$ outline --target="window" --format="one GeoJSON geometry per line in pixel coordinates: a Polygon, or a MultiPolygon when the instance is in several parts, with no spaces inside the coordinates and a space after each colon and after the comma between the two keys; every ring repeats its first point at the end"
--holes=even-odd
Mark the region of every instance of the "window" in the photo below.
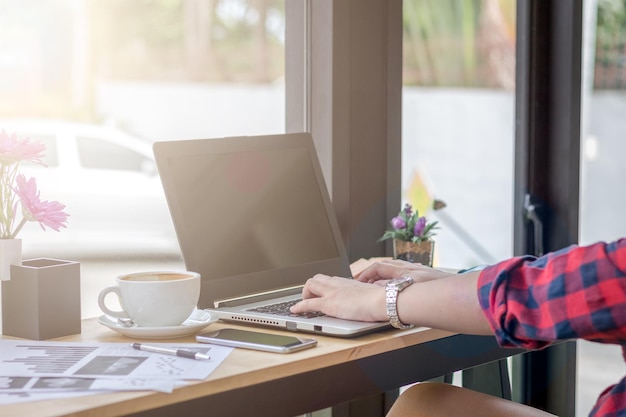
{"type": "Polygon", "coordinates": [[[54,136],[31,134],[26,133],[24,136],[28,137],[32,139],[40,142],[46,146],[46,150],[45,155],[42,159],[42,162],[48,167],[57,167],[59,164],[58,150],[56,138],[54,136]]]}
{"type": "Polygon", "coordinates": [[[76,142],[81,166],[88,169],[103,169],[144,172],[150,166],[154,166],[148,155],[142,155],[135,151],[116,144],[110,143],[104,140],[95,138],[77,137],[76,142]]]}
{"type": "MultiPolygon", "coordinates": [[[[626,146],[623,136],[625,128],[623,115],[626,102],[624,71],[624,46],[626,42],[626,1],[610,1],[585,2],[585,20],[583,66],[583,123],[581,139],[580,222],[580,244],[591,244],[599,240],[608,241],[626,236],[626,220],[623,215],[623,209],[626,199],[624,193],[615,191],[623,189],[623,180],[626,176],[626,165],[624,161],[626,146]]],[[[593,369],[593,378],[589,373],[579,372],[577,380],[577,414],[581,416],[588,414],[594,401],[604,388],[623,378],[624,369],[620,347],[580,341],[578,345],[578,366],[582,369],[593,369]]]]}
{"type": "Polygon", "coordinates": [[[440,266],[460,268],[497,261],[512,255],[512,245],[515,56],[515,1],[462,2],[443,1],[403,0],[404,34],[402,156],[402,198],[427,216],[439,221],[440,229],[436,235],[435,263],[440,266]],[[443,200],[448,207],[437,211],[432,210],[433,199],[443,200]]]}
{"type": "Polygon", "coordinates": [[[585,94],[583,120],[583,134],[581,145],[581,243],[590,244],[599,240],[612,240],[626,235],[626,220],[621,209],[626,203],[626,194],[615,191],[623,187],[621,179],[626,178],[626,165],[623,161],[623,157],[626,153],[626,142],[623,137],[625,126],[623,114],[626,103],[626,84],[625,74],[626,52],[624,48],[626,41],[626,1],[598,1],[597,11],[587,6],[587,28],[585,32],[586,58],[583,74],[585,85],[585,94]]]}
{"type": "Polygon", "coordinates": [[[42,232],[37,224],[28,224],[22,234],[25,259],[43,256],[79,261],[88,282],[83,282],[83,315],[94,316],[100,311],[92,308],[102,282],[108,282],[119,273],[149,268],[183,267],[182,261],[166,203],[154,165],[151,146],[154,141],[280,133],[285,131],[285,0],[150,0],[141,2],[121,0],[88,0],[84,1],[8,0],[0,4],[0,129],[37,139],[46,138],[48,170],[25,166],[30,176],[36,176],[42,199],[61,201],[70,215],[67,230],[42,232]]]}

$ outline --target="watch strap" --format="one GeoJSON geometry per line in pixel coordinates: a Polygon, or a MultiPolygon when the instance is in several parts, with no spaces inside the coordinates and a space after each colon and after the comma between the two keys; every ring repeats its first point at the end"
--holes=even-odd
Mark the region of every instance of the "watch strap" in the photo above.
{"type": "Polygon", "coordinates": [[[398,294],[407,287],[415,282],[409,277],[402,277],[388,282],[386,286],[386,308],[389,321],[392,326],[399,329],[408,329],[414,326],[411,324],[405,324],[401,322],[398,315],[397,306],[398,294]]]}

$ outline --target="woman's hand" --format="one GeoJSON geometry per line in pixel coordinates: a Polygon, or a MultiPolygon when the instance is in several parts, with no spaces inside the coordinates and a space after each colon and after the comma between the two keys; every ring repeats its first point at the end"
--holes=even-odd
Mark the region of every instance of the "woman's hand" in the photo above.
{"type": "Polygon", "coordinates": [[[344,319],[373,322],[378,321],[387,321],[385,306],[385,290],[381,286],[340,277],[331,277],[326,275],[318,274],[306,282],[303,291],[303,300],[291,308],[292,312],[297,314],[309,311],[319,311],[327,315],[344,319]]]}
{"type": "Polygon", "coordinates": [[[423,265],[400,260],[384,260],[373,264],[361,272],[355,279],[362,282],[373,283],[384,286],[389,280],[407,276],[412,278],[417,283],[443,278],[455,275],[454,273],[449,273],[437,270],[423,265]]]}
{"type": "Polygon", "coordinates": [[[303,289],[303,300],[290,309],[295,314],[311,311],[319,311],[327,315],[340,318],[370,322],[387,320],[384,286],[389,280],[409,275],[417,283],[448,277],[456,274],[443,272],[418,264],[396,260],[383,260],[370,266],[363,271],[353,280],[319,274],[308,280],[303,289]]]}

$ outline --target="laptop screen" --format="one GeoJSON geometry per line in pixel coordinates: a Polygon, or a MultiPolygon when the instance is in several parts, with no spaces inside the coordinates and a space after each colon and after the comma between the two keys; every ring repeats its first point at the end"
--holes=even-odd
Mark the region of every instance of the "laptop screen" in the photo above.
{"type": "Polygon", "coordinates": [[[212,300],[235,297],[255,292],[302,284],[317,272],[345,274],[345,270],[326,269],[325,264],[336,264],[345,257],[340,238],[311,140],[297,134],[289,140],[289,135],[171,142],[159,142],[155,144],[155,155],[186,266],[202,275],[204,298],[208,297],[212,300]],[[282,273],[295,275],[281,277],[282,273]]]}
{"type": "Polygon", "coordinates": [[[202,243],[206,255],[212,259],[202,273],[212,276],[224,277],[280,268],[337,257],[338,253],[306,149],[275,149],[235,153],[229,152],[169,158],[170,169],[174,171],[176,189],[192,188],[193,192],[179,193],[179,204],[188,208],[187,217],[196,221],[186,221],[184,234],[194,241],[202,243]]]}

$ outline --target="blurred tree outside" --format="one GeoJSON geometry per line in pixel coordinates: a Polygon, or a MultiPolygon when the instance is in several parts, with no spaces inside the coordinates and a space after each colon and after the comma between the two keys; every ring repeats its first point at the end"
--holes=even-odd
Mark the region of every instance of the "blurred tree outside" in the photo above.
{"type": "MultiPolygon", "coordinates": [[[[64,117],[77,120],[93,120],[92,99],[96,81],[112,80],[178,82],[267,84],[282,80],[284,75],[285,0],[56,0],[0,0],[0,95],[0,117],[64,117]]],[[[513,89],[515,76],[515,0],[404,0],[404,84],[413,86],[513,89]]],[[[626,0],[598,0],[598,9],[595,88],[626,88],[626,0]]]]}
{"type": "Polygon", "coordinates": [[[284,75],[284,0],[113,0],[103,1],[93,0],[91,17],[95,25],[95,49],[98,53],[96,64],[97,73],[113,79],[188,80],[203,82],[235,82],[270,83],[284,75]]]}
{"type": "Polygon", "coordinates": [[[597,0],[596,58],[594,72],[594,87],[597,89],[614,89],[621,90],[626,89],[626,0],[597,0]]]}
{"type": "Polygon", "coordinates": [[[404,84],[420,86],[446,86],[513,89],[515,69],[515,0],[404,0],[404,84]]]}
{"type": "MultiPolygon", "coordinates": [[[[419,86],[441,86],[513,90],[515,75],[515,26],[516,0],[404,0],[404,84],[419,86]]],[[[626,0],[597,0],[596,52],[594,70],[594,88],[626,90],[626,0]]]]}
{"type": "Polygon", "coordinates": [[[0,104],[0,117],[60,117],[77,120],[91,121],[95,118],[92,109],[96,82],[111,80],[216,83],[271,83],[284,79],[284,0],[56,0],[0,0],[0,94],[4,98],[0,104]]]}
{"type": "Polygon", "coordinates": [[[33,109],[37,109],[42,116],[55,115],[64,102],[68,100],[72,70],[68,53],[71,43],[71,12],[67,1],[54,2],[26,0],[0,1],[0,97],[0,117],[13,116],[28,116],[33,109]]]}

